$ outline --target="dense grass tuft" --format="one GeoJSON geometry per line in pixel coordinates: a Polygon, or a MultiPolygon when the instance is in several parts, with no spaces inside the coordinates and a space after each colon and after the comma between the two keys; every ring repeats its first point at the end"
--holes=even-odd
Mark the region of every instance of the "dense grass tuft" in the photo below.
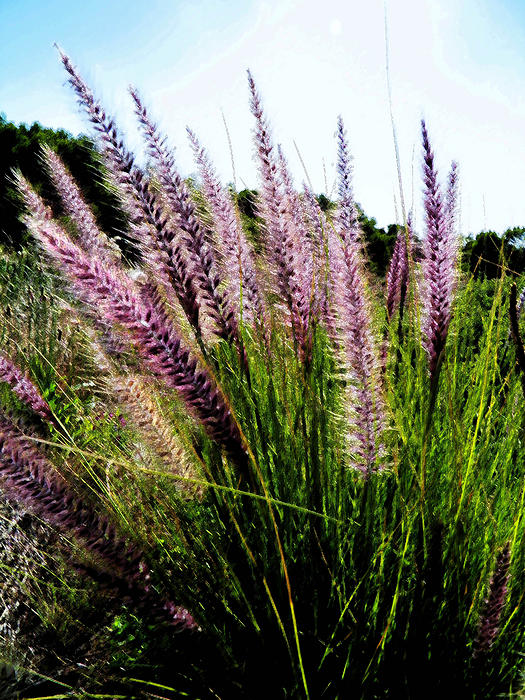
{"type": "Polygon", "coordinates": [[[524,398],[518,358],[523,349],[514,282],[502,259],[500,279],[481,281],[459,276],[455,208],[456,170],[453,166],[447,196],[441,194],[427,132],[423,129],[426,222],[423,262],[413,260],[418,243],[410,226],[398,238],[387,285],[370,274],[352,192],[349,148],[341,119],[338,131],[340,202],[324,213],[311,192],[295,190],[283,153],[275,146],[253,78],[249,77],[262,194],[254,204],[260,230],[255,248],[231,193],[221,188],[207,152],[189,132],[203,180],[193,191],[178,173],[173,155],[134,89],[132,93],[154,168],[141,171],[109,117],[66,56],[61,56],[76,93],[98,134],[108,182],[118,195],[134,250],[128,260],[106,237],[56,154],[43,153],[67,216],[57,218],[19,173],[14,175],[24,201],[26,222],[47,261],[27,252],[0,260],[3,370],[1,377],[0,486],[10,502],[0,529],[14,554],[23,538],[18,507],[23,506],[35,544],[8,560],[0,584],[16,603],[0,631],[8,691],[68,697],[349,698],[494,697],[519,691],[524,633],[524,398]]]}

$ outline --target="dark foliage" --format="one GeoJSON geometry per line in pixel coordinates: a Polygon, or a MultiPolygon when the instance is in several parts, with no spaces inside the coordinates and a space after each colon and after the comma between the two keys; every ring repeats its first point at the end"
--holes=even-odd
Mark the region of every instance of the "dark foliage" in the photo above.
{"type": "Polygon", "coordinates": [[[244,189],[237,194],[237,204],[241,213],[248,217],[255,219],[257,216],[256,209],[257,191],[255,190],[244,189]]]}
{"type": "Polygon", "coordinates": [[[0,114],[0,205],[0,243],[19,249],[28,239],[26,228],[20,220],[20,210],[18,198],[8,179],[13,168],[19,168],[42,196],[59,212],[58,198],[47,177],[39,157],[41,144],[47,144],[60,155],[92,207],[102,230],[115,235],[125,228],[125,221],[120,213],[115,199],[102,182],[102,169],[91,141],[85,136],[74,137],[65,130],[46,128],[36,122],[29,126],[23,124],[17,125],[7,120],[5,116],[0,114]]]}
{"type": "Polygon", "coordinates": [[[363,234],[371,270],[382,277],[386,274],[387,267],[391,259],[395,243],[399,228],[396,224],[389,225],[386,230],[378,227],[375,218],[368,218],[360,208],[358,208],[359,214],[358,220],[363,234]]]}
{"type": "Polygon", "coordinates": [[[328,212],[334,209],[336,205],[335,202],[331,201],[325,194],[320,194],[316,196],[316,198],[318,203],[320,207],[323,212],[328,212]]]}
{"type": "Polygon", "coordinates": [[[261,237],[260,220],[257,215],[256,209],[257,197],[258,193],[256,190],[244,189],[235,195],[236,203],[241,217],[242,223],[248,238],[251,243],[258,252],[261,248],[261,237]]]}
{"type": "MultiPolygon", "coordinates": [[[[47,144],[59,154],[71,172],[94,211],[101,229],[112,235],[118,235],[126,226],[124,217],[120,212],[115,199],[102,182],[102,169],[92,142],[85,136],[74,137],[63,129],[56,130],[44,127],[36,122],[29,126],[24,124],[16,125],[0,113],[0,152],[2,156],[0,163],[0,243],[16,248],[27,243],[27,231],[19,219],[19,208],[16,195],[8,180],[12,168],[19,168],[42,196],[60,213],[60,208],[56,194],[46,177],[38,156],[41,144],[47,144]]],[[[463,248],[463,269],[477,278],[497,279],[502,263],[519,274],[525,271],[525,248],[522,243],[525,235],[525,228],[515,227],[500,235],[493,231],[483,231],[467,241],[463,248]]],[[[394,223],[383,229],[378,227],[375,218],[369,217],[358,207],[360,225],[363,232],[372,271],[383,277],[392,253],[399,226],[394,223]]],[[[260,235],[256,211],[257,190],[244,189],[236,195],[237,204],[250,239],[257,244],[260,235]]],[[[323,212],[330,212],[336,204],[325,195],[320,193],[316,198],[323,212]]]]}
{"type": "Polygon", "coordinates": [[[474,238],[468,240],[463,249],[463,268],[465,272],[473,274],[475,278],[482,278],[495,279],[500,277],[502,264],[506,266],[515,272],[520,273],[525,272],[525,248],[522,243],[525,233],[525,228],[511,228],[500,235],[493,231],[482,231],[474,238]]]}

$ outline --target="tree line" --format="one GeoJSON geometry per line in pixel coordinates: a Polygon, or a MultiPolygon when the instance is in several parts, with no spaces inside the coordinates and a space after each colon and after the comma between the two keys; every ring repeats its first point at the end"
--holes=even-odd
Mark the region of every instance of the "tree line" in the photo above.
{"type": "MultiPolygon", "coordinates": [[[[20,203],[9,178],[12,168],[19,168],[42,196],[60,213],[60,203],[45,174],[39,155],[41,144],[47,144],[58,153],[78,183],[86,199],[91,205],[102,229],[112,236],[118,236],[125,229],[126,223],[115,196],[104,182],[103,169],[92,141],[83,135],[75,137],[65,130],[46,128],[36,122],[29,126],[24,124],[16,125],[0,113],[0,216],[0,244],[9,249],[18,249],[28,244],[26,229],[20,218],[20,203]]],[[[495,278],[499,276],[502,263],[518,274],[525,272],[525,227],[516,227],[499,234],[494,231],[483,231],[465,240],[463,247],[462,264],[464,272],[472,274],[477,278],[495,278]]],[[[362,209],[357,208],[372,271],[380,276],[384,275],[391,257],[398,229],[395,223],[381,229],[373,217],[368,217],[362,209]]],[[[248,235],[257,244],[259,229],[255,204],[257,191],[247,189],[234,193],[248,235]]],[[[333,201],[321,193],[317,199],[324,212],[335,206],[333,201]]]]}

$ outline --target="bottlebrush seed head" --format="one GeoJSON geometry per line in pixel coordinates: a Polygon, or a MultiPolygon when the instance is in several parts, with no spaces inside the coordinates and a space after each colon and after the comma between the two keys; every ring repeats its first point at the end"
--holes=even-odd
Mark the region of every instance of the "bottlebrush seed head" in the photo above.
{"type": "Polygon", "coordinates": [[[287,307],[294,339],[300,359],[307,364],[310,356],[310,319],[311,284],[306,284],[301,278],[304,274],[308,277],[312,270],[311,259],[304,253],[303,236],[303,225],[296,216],[297,208],[294,203],[295,193],[291,194],[291,181],[286,162],[274,146],[269,126],[264,113],[261,100],[250,72],[248,70],[248,80],[251,97],[250,102],[251,110],[255,119],[254,140],[261,186],[259,202],[260,213],[265,223],[266,235],[265,246],[268,262],[279,294],[287,307]]]}
{"type": "Polygon", "coordinates": [[[143,249],[148,250],[150,239],[150,230],[144,219],[143,212],[130,178],[132,171],[136,169],[134,155],[128,150],[118,132],[114,119],[107,114],[79,73],[68,56],[57,47],[64,67],[69,76],[69,82],[77,96],[78,101],[92,124],[100,139],[102,147],[102,153],[110,180],[116,187],[122,207],[129,219],[131,236],[143,249]]]}
{"type": "Polygon", "coordinates": [[[0,487],[8,497],[24,505],[35,514],[64,532],[72,534],[104,564],[101,570],[93,570],[93,577],[109,587],[124,590],[136,601],[153,610],[163,610],[163,620],[184,629],[195,629],[197,625],[190,614],[183,608],[158,598],[149,586],[150,575],[142,551],[119,536],[107,519],[97,514],[88,503],[81,501],[71,490],[69,486],[43,454],[18,429],[7,417],[0,415],[0,487]]]}
{"type": "Polygon", "coordinates": [[[355,212],[351,177],[350,156],[343,124],[341,117],[338,123],[338,171],[340,200],[335,230],[328,226],[329,266],[333,281],[333,302],[339,330],[338,346],[344,349],[346,363],[349,373],[349,412],[352,418],[353,432],[351,449],[354,455],[353,466],[368,476],[379,464],[378,459],[383,453],[383,433],[385,422],[385,407],[380,380],[379,353],[373,333],[371,312],[367,295],[365,271],[355,212]]]}
{"type": "MultiPolygon", "coordinates": [[[[434,158],[425,124],[422,120],[424,199],[426,234],[424,242],[422,305],[422,322],[423,344],[428,356],[431,379],[434,379],[445,345],[452,313],[453,294],[456,282],[457,242],[449,211],[443,199],[434,163],[434,158]]],[[[448,191],[455,192],[456,184],[454,167],[452,185],[448,191]]]]}
{"type": "Polygon", "coordinates": [[[105,234],[100,230],[92,211],[86,203],[76,183],[70,174],[59,156],[49,146],[45,145],[42,148],[42,157],[47,171],[61,200],[66,213],[73,219],[80,235],[80,243],[85,249],[95,251],[100,255],[108,258],[113,261],[118,260],[121,255],[117,245],[109,240],[105,234]]]}
{"type": "Polygon", "coordinates": [[[184,235],[180,238],[191,264],[190,269],[192,277],[217,327],[215,332],[218,336],[238,343],[238,330],[232,305],[226,290],[220,288],[222,281],[217,273],[217,264],[215,258],[215,252],[206,237],[188,188],[176,168],[174,158],[166,144],[166,138],[161,135],[156,124],[152,121],[136,90],[132,88],[130,92],[135,104],[135,110],[144,134],[149,153],[155,161],[158,178],[177,223],[184,235]]]}
{"type": "Polygon", "coordinates": [[[447,222],[450,234],[453,236],[455,229],[458,210],[459,186],[459,179],[458,164],[453,160],[448,178],[446,197],[446,206],[447,222]]]}
{"type": "MultiPolygon", "coordinates": [[[[398,232],[390,264],[387,273],[387,320],[391,319],[397,308],[401,308],[405,301],[408,284],[408,271],[407,232],[401,228],[398,232]]],[[[411,236],[411,229],[410,222],[407,222],[409,236],[411,236]]]]}
{"type": "Polygon", "coordinates": [[[203,191],[212,214],[216,240],[222,262],[221,269],[229,281],[230,298],[235,305],[235,311],[237,318],[240,314],[240,298],[242,294],[242,312],[244,321],[254,320],[260,324],[266,336],[267,331],[266,310],[257,277],[253,251],[245,235],[229,194],[221,185],[208,153],[201,145],[196,135],[191,129],[187,128],[188,134],[202,181],[203,191]]]}
{"type": "Polygon", "coordinates": [[[349,236],[359,241],[359,227],[357,213],[354,200],[352,180],[353,176],[352,158],[350,152],[343,120],[339,115],[337,126],[337,166],[338,188],[338,209],[336,218],[341,235],[349,236]]]}
{"type": "MultiPolygon", "coordinates": [[[[209,435],[227,450],[243,472],[248,468],[247,452],[238,427],[224,398],[205,369],[198,369],[196,360],[184,346],[183,341],[165,310],[161,298],[153,285],[144,285],[138,290],[129,278],[115,273],[115,269],[97,258],[91,257],[70,239],[55,221],[40,216],[41,210],[38,195],[26,197],[26,204],[31,202],[36,196],[36,209],[27,219],[28,227],[50,257],[71,282],[78,298],[84,303],[97,309],[100,316],[109,323],[122,326],[128,331],[131,341],[141,356],[146,366],[169,386],[177,391],[191,413],[202,423],[209,435]]],[[[26,182],[23,187],[31,189],[26,182]]]]}
{"type": "Polygon", "coordinates": [[[27,405],[44,420],[50,423],[55,422],[49,405],[41,395],[35,384],[5,355],[0,354],[0,381],[6,382],[21,401],[27,405]]]}
{"type": "Polygon", "coordinates": [[[335,325],[338,329],[338,346],[342,348],[349,377],[349,396],[348,409],[352,424],[351,437],[351,450],[354,455],[353,466],[361,471],[367,477],[378,465],[378,459],[383,453],[383,431],[386,420],[385,408],[380,379],[379,355],[372,329],[372,321],[367,302],[366,293],[361,274],[361,267],[357,252],[357,242],[351,238],[347,246],[334,231],[329,231],[330,267],[333,280],[333,304],[337,317],[335,325]]]}
{"type": "Polygon", "coordinates": [[[495,567],[490,580],[488,597],[485,601],[484,608],[479,622],[477,635],[474,645],[473,657],[477,658],[489,651],[497,637],[500,630],[500,623],[506,600],[509,579],[510,559],[510,546],[507,542],[498,555],[495,567]]]}

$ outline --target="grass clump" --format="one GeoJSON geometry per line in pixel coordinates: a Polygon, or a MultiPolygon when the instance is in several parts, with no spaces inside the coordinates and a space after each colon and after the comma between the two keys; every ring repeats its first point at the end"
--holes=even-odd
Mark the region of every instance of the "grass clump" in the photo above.
{"type": "Polygon", "coordinates": [[[369,273],[352,190],[351,163],[343,122],[338,123],[338,206],[324,213],[310,190],[296,191],[282,151],[276,147],[251,74],[249,80],[261,187],[255,204],[259,225],[257,248],[253,247],[231,193],[221,187],[208,154],[190,131],[202,181],[193,194],[179,174],[173,156],[135,89],[131,91],[152,163],[151,172],[140,169],[109,118],[66,55],[61,55],[71,83],[97,133],[108,180],[128,221],[126,256],[109,241],[58,156],[48,149],[42,154],[68,218],[59,221],[19,172],[15,178],[26,208],[25,220],[54,273],[44,272],[31,257],[3,261],[2,315],[20,322],[4,324],[4,381],[0,427],[0,484],[7,498],[53,528],[41,544],[44,554],[62,567],[58,579],[33,572],[36,584],[27,591],[48,647],[48,655],[27,660],[32,671],[54,678],[68,697],[440,697],[449,692],[479,698],[518,691],[523,643],[523,459],[524,399],[515,348],[519,340],[519,320],[509,334],[510,278],[503,264],[501,278],[486,283],[460,277],[457,250],[455,165],[444,194],[436,174],[427,129],[422,124],[426,219],[422,253],[409,220],[397,240],[385,288],[369,273]],[[86,647],[85,631],[95,632],[95,641],[86,647]]]}

